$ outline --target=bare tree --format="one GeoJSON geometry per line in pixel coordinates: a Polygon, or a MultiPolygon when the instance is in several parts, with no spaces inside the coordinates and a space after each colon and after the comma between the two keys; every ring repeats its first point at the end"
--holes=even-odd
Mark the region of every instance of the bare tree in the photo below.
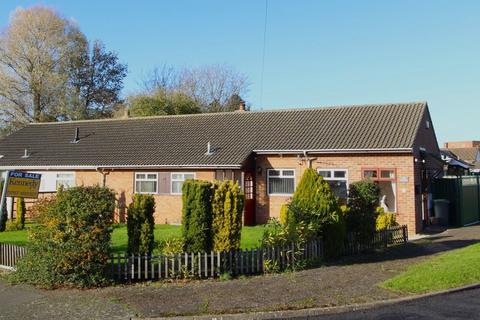
{"type": "Polygon", "coordinates": [[[151,96],[155,95],[158,90],[173,92],[179,92],[188,96],[194,100],[202,112],[212,112],[233,111],[239,107],[232,105],[232,98],[243,96],[248,92],[249,81],[245,75],[238,72],[230,66],[223,64],[215,64],[192,68],[184,68],[178,69],[167,64],[153,70],[141,83],[144,90],[143,95],[151,96]]]}
{"type": "Polygon", "coordinates": [[[66,107],[67,64],[71,56],[80,52],[79,48],[85,45],[86,39],[73,22],[60,16],[53,10],[43,7],[34,7],[26,9],[17,9],[12,15],[9,26],[3,30],[0,36],[0,120],[7,121],[9,125],[15,127],[27,122],[53,120],[58,112],[66,107]]]}
{"type": "Polygon", "coordinates": [[[220,64],[215,64],[189,69],[184,69],[181,74],[180,79],[180,90],[195,99],[201,107],[203,112],[233,111],[225,109],[230,99],[234,95],[242,96],[246,94],[249,84],[247,77],[228,65],[220,64]]]}

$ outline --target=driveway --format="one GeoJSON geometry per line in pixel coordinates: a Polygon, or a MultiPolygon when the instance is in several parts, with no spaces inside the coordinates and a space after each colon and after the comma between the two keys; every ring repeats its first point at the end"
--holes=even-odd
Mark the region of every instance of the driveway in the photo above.
{"type": "Polygon", "coordinates": [[[480,240],[480,225],[466,228],[453,229],[429,238],[410,243],[404,246],[396,247],[381,253],[345,259],[336,263],[305,271],[224,281],[217,280],[181,282],[161,282],[120,286],[91,290],[70,290],[62,289],[50,291],[39,290],[28,286],[11,286],[0,280],[0,318],[10,319],[35,318],[76,318],[81,319],[128,318],[133,316],[150,317],[181,315],[214,314],[277,310],[288,310],[315,307],[325,307],[370,302],[399,297],[401,295],[379,288],[377,284],[404,270],[408,265],[415,263],[435,254],[473,244],[480,240]]]}

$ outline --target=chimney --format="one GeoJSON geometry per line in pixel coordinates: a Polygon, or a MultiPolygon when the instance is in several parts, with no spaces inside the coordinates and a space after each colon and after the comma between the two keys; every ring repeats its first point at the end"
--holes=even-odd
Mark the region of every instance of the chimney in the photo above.
{"type": "Polygon", "coordinates": [[[241,112],[245,112],[246,110],[246,105],[244,100],[241,100],[239,105],[239,109],[236,111],[241,112]]]}
{"type": "Polygon", "coordinates": [[[79,134],[79,127],[76,127],[75,130],[75,135],[73,140],[72,143],[78,143],[80,141],[79,134]]]}
{"type": "Polygon", "coordinates": [[[207,144],[207,152],[204,154],[207,156],[209,156],[213,154],[212,147],[211,149],[211,144],[209,141],[207,144]]]}

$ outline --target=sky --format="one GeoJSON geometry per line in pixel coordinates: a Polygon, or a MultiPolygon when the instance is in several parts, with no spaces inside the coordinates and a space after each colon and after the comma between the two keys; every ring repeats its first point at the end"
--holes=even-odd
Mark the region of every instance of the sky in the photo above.
{"type": "Polygon", "coordinates": [[[253,110],[394,102],[427,101],[439,143],[447,141],[480,139],[480,1],[404,0],[352,1],[342,0],[292,1],[268,0],[263,89],[261,84],[265,13],[265,0],[224,1],[220,0],[120,1],[99,0],[67,1],[19,1],[1,0],[0,5],[0,26],[7,27],[10,13],[18,7],[45,5],[55,9],[67,18],[74,19],[90,40],[101,39],[109,49],[117,52],[121,61],[128,65],[129,72],[125,82],[123,95],[138,92],[141,78],[155,67],[167,64],[181,67],[211,64],[228,64],[247,76],[251,84],[245,98],[251,105],[253,110]]]}

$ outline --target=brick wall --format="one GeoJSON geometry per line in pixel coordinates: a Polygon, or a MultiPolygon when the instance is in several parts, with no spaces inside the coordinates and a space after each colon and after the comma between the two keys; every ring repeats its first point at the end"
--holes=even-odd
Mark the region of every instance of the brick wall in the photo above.
{"type": "MultiPolygon", "coordinates": [[[[381,168],[396,169],[397,178],[396,187],[396,191],[397,199],[396,203],[397,209],[397,221],[401,224],[408,224],[410,234],[417,233],[421,230],[421,220],[419,225],[416,220],[416,204],[414,170],[414,159],[412,154],[393,154],[389,155],[381,154],[355,154],[339,155],[308,155],[315,159],[311,161],[312,168],[348,169],[348,183],[362,180],[362,168],[381,168]]],[[[300,157],[288,155],[281,156],[277,155],[257,155],[257,166],[256,215],[257,223],[264,223],[271,217],[279,217],[280,207],[284,203],[291,197],[287,196],[269,196],[267,193],[267,170],[270,168],[295,168],[296,183],[298,183],[304,171],[308,166],[307,162],[300,157]]]]}
{"type": "MultiPolygon", "coordinates": [[[[126,209],[131,202],[134,191],[134,171],[128,170],[117,170],[115,171],[105,172],[105,185],[113,190],[116,194],[117,203],[116,204],[116,221],[125,221],[126,215],[126,209]]],[[[155,219],[155,223],[161,223],[176,224],[181,223],[182,205],[181,195],[165,195],[154,195],[156,204],[155,219]]],[[[76,171],[76,186],[85,186],[102,185],[104,178],[100,172],[88,170],[90,171],[76,171]]],[[[215,176],[215,171],[203,170],[198,171],[186,170],[175,170],[175,172],[196,172],[196,179],[213,180],[215,176]]],[[[147,170],[140,170],[143,172],[150,172],[147,170]]],[[[161,172],[157,170],[152,172],[161,172]]]]}

